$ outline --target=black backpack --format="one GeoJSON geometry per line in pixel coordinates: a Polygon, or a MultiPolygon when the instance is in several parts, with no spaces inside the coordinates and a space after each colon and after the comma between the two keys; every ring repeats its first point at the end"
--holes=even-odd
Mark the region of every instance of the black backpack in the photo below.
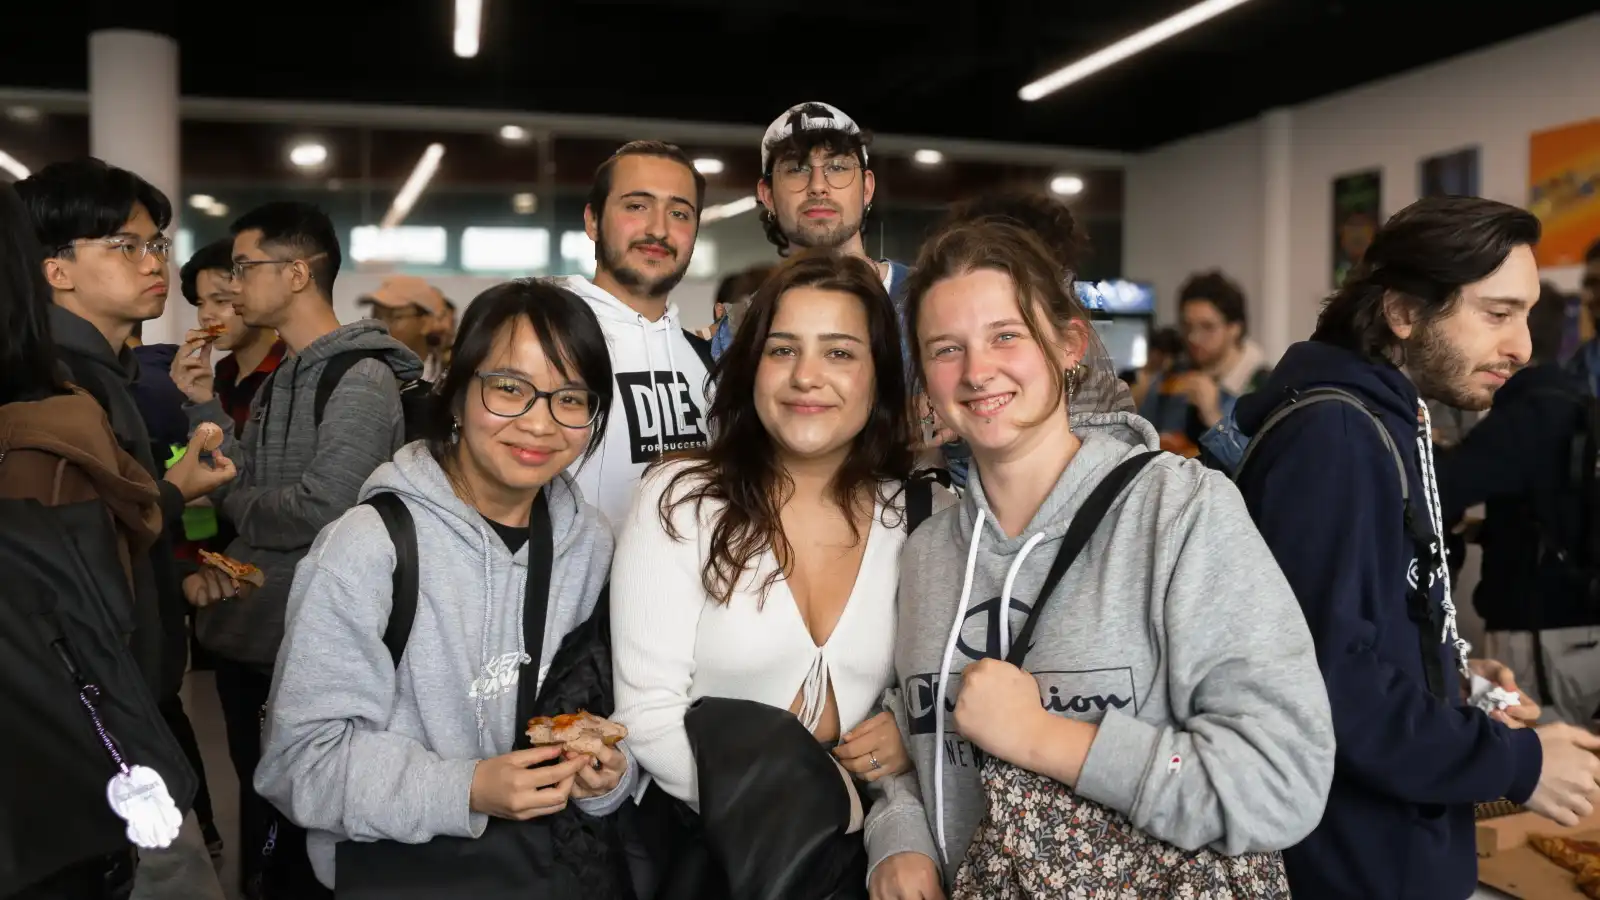
{"type": "Polygon", "coordinates": [[[128,647],[135,613],[110,516],[98,501],[49,508],[32,500],[0,500],[0,570],[6,573],[0,612],[0,720],[6,724],[6,789],[0,804],[7,827],[0,828],[0,896],[8,896],[72,864],[130,849],[124,824],[107,805],[107,783],[118,770],[87,706],[92,705],[111,744],[128,765],[144,765],[160,773],[180,811],[190,809],[198,780],[160,713],[155,699],[128,647]]]}
{"type": "MultiPolygon", "coordinates": [[[[337,354],[329,359],[320,373],[315,391],[313,408],[315,425],[320,427],[328,401],[340,381],[351,367],[365,359],[386,360],[387,352],[380,350],[353,350],[337,354]]],[[[404,423],[404,442],[409,443],[422,437],[422,429],[433,395],[433,384],[423,378],[400,382],[400,394],[404,423]]]]}
{"type": "Polygon", "coordinates": [[[1546,529],[1541,529],[1541,543],[1562,563],[1570,567],[1587,586],[1591,601],[1600,602],[1600,400],[1585,391],[1551,388],[1534,391],[1536,395],[1559,398],[1579,405],[1584,425],[1573,432],[1567,451],[1564,482],[1568,490],[1575,492],[1582,502],[1583,514],[1580,518],[1580,531],[1575,541],[1564,544],[1546,529]]]}

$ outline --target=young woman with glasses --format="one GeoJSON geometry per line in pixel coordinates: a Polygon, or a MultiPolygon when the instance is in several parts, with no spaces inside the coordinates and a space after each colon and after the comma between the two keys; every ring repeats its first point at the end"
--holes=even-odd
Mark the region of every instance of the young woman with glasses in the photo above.
{"type": "Polygon", "coordinates": [[[610,531],[565,470],[602,441],[613,382],[604,334],[582,299],[545,281],[523,280],[492,287],[470,304],[453,352],[455,363],[440,388],[426,439],[406,446],[369,478],[357,506],[323,531],[296,576],[255,787],[309,834],[308,849],[319,879],[349,897],[507,896],[598,897],[621,895],[628,876],[604,816],[620,806],[635,778],[626,744],[577,756],[558,747],[526,749],[527,715],[610,711],[610,666],[603,590],[613,550],[610,531]],[[399,497],[414,534],[395,529],[382,500],[399,497]],[[413,610],[409,633],[396,641],[394,624],[413,610]]]}

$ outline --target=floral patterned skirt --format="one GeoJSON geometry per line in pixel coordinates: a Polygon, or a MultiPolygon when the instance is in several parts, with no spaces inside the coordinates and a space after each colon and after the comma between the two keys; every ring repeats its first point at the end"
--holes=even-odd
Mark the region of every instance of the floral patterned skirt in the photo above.
{"type": "Polygon", "coordinates": [[[950,900],[1230,900],[1288,900],[1290,893],[1280,853],[1254,853],[1231,858],[1207,849],[1187,852],[1141,832],[1123,814],[1081,797],[1060,782],[989,757],[981,769],[987,808],[956,877],[950,900]]]}

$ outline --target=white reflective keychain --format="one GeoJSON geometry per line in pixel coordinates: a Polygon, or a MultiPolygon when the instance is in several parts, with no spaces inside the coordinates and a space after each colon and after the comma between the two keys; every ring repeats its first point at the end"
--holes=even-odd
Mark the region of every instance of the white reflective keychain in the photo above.
{"type": "Polygon", "coordinates": [[[170,846],[179,834],[183,818],[160,774],[150,767],[135,765],[129,766],[101,720],[91,695],[98,696],[99,689],[90,683],[80,686],[79,699],[91,718],[97,735],[119,771],[107,784],[107,796],[109,808],[127,823],[126,837],[141,849],[161,849],[170,846]]]}

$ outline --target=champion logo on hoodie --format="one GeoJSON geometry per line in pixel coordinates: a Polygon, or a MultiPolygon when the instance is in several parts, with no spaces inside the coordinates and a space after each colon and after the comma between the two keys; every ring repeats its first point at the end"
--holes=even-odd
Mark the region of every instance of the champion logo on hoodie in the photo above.
{"type": "Polygon", "coordinates": [[[654,371],[617,372],[615,377],[619,393],[616,400],[625,414],[629,431],[629,446],[632,462],[638,464],[649,463],[662,454],[705,447],[708,442],[701,410],[697,404],[697,393],[680,371],[654,371]]]}

